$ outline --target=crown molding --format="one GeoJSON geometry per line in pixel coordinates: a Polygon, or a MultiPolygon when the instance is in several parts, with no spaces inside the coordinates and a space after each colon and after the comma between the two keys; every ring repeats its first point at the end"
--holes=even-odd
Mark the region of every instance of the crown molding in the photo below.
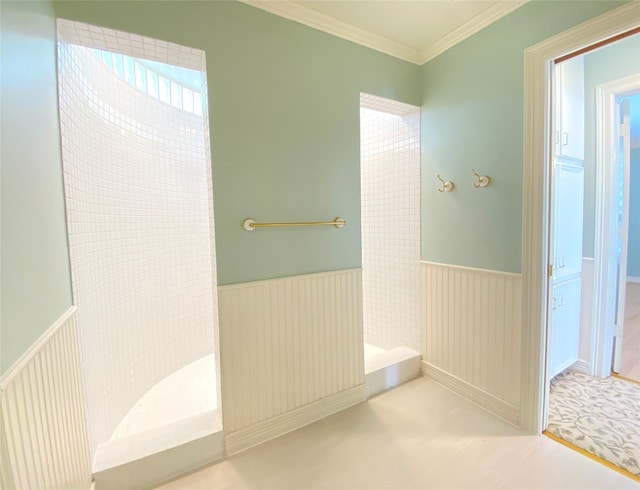
{"type": "Polygon", "coordinates": [[[499,2],[454,30],[421,52],[419,64],[421,65],[431,60],[457,44],[488,26],[494,22],[526,4],[530,0],[516,0],[512,1],[503,1],[499,2]]]}
{"type": "Polygon", "coordinates": [[[504,16],[512,12],[530,0],[501,1],[491,7],[448,34],[437,42],[422,51],[418,49],[339,20],[289,0],[270,1],[260,0],[239,0],[240,2],[265,11],[369,48],[418,65],[425,63],[504,16]]]}
{"type": "Polygon", "coordinates": [[[239,0],[240,2],[293,21],[369,48],[415,64],[420,64],[421,55],[420,50],[339,20],[301,5],[289,0],[277,1],[251,0],[239,0]]]}

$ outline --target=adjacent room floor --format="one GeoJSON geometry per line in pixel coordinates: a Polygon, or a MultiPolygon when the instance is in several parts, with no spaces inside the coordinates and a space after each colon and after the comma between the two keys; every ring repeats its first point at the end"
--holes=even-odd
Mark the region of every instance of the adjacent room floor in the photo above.
{"type": "Polygon", "coordinates": [[[620,375],[640,382],[640,283],[632,283],[628,282],[626,287],[624,332],[621,362],[620,375]]]}
{"type": "Polygon", "coordinates": [[[365,489],[388,488],[441,489],[448,488],[471,489],[639,489],[639,484],[545,437],[525,435],[519,430],[426,378],[419,378],[349,409],[160,487],[164,490],[179,490],[225,488],[297,489],[365,489]]]}
{"type": "Polygon", "coordinates": [[[566,441],[635,475],[640,478],[640,385],[626,380],[613,377],[605,378],[598,378],[574,371],[567,371],[555,377],[551,382],[549,401],[549,416],[548,431],[566,441]]]}

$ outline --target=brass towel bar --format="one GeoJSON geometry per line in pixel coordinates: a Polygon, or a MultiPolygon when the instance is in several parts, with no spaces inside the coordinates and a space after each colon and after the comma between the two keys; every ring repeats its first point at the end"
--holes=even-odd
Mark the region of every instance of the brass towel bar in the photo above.
{"type": "Polygon", "coordinates": [[[242,224],[244,229],[247,231],[252,231],[257,228],[280,227],[291,227],[314,226],[334,226],[337,228],[343,228],[346,224],[346,220],[338,217],[334,221],[326,222],[296,222],[274,223],[256,223],[253,219],[249,218],[245,219],[242,224]]]}

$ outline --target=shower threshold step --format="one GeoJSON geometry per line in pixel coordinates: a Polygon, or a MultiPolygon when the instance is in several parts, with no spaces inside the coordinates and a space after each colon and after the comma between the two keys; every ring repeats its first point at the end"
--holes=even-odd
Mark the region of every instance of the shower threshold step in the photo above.
{"type": "Polygon", "coordinates": [[[398,347],[390,350],[374,349],[367,349],[371,352],[376,352],[365,357],[365,392],[367,398],[409,381],[420,376],[420,368],[421,354],[407,347],[398,347]]]}
{"type": "Polygon", "coordinates": [[[95,483],[95,490],[117,489],[124,490],[150,487],[211,463],[224,457],[224,442],[220,415],[218,410],[213,410],[136,434],[112,440],[99,446],[93,463],[93,476],[95,483]]]}

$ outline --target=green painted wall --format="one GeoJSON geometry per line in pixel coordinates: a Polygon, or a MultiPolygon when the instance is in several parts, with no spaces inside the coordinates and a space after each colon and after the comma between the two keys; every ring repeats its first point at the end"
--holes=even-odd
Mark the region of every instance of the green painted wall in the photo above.
{"type": "Polygon", "coordinates": [[[624,2],[534,2],[529,3],[450,49],[421,68],[422,106],[422,260],[519,273],[521,267],[523,136],[523,61],[526,48],[615,7],[624,2]],[[472,168],[493,178],[490,188],[477,190],[472,187],[472,168]],[[455,192],[438,193],[437,172],[456,183],[455,192]]]}
{"type": "Polygon", "coordinates": [[[628,240],[627,275],[635,277],[640,277],[640,148],[633,148],[631,152],[630,191],[629,196],[630,200],[629,205],[629,227],[628,240]]]}
{"type": "Polygon", "coordinates": [[[4,2],[0,3],[1,29],[1,83],[0,87],[1,109],[1,260],[0,371],[5,372],[17,359],[71,304],[71,292],[64,212],[55,66],[55,22],[50,4],[37,2],[4,2]]]}
{"type": "Polygon", "coordinates": [[[640,73],[640,35],[636,35],[587,54],[584,58],[585,72],[585,188],[584,215],[583,253],[584,257],[594,257],[595,227],[595,200],[596,152],[596,86],[635,74],[640,73]]]}
{"type": "Polygon", "coordinates": [[[214,185],[214,197],[219,285],[360,266],[359,93],[363,91],[413,104],[419,103],[418,67],[236,2],[55,2],[57,16],[126,31],[206,50],[214,185]],[[332,220],[336,215],[346,219],[349,224],[342,230],[324,228],[259,230],[249,233],[240,228],[242,220],[249,216],[259,221],[283,221],[332,220]]]}
{"type": "MultiPolygon", "coordinates": [[[[360,266],[359,95],[362,91],[417,105],[423,102],[423,259],[513,272],[520,269],[523,51],[528,46],[620,4],[616,2],[532,2],[420,68],[236,2],[71,2],[54,2],[56,15],[204,49],[207,55],[216,215],[219,284],[224,284],[360,266]],[[250,216],[258,220],[322,220],[340,216],[350,221],[346,228],[242,231],[240,221],[250,216]],[[477,191],[472,188],[471,167],[494,177],[491,188],[477,191]],[[455,193],[437,194],[436,172],[457,182],[455,193]]],[[[49,3],[1,1],[2,14],[2,366],[3,372],[71,303],[70,285],[64,217],[55,85],[55,29],[49,3]]]]}

